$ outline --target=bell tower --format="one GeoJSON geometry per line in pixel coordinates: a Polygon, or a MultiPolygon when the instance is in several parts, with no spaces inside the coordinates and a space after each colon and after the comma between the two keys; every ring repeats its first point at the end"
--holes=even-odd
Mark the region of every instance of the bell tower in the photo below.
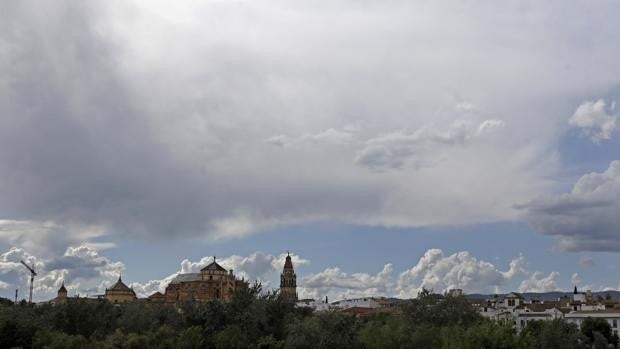
{"type": "Polygon", "coordinates": [[[296,279],[296,274],[295,274],[291,258],[289,253],[287,251],[287,255],[282,273],[281,272],[280,294],[284,299],[293,302],[297,302],[296,279]]]}

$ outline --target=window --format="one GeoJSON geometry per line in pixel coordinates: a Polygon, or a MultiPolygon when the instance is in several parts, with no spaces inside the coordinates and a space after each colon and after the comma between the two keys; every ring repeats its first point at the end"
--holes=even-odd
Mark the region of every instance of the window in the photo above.
{"type": "Polygon", "coordinates": [[[515,306],[515,300],[513,299],[509,299],[508,302],[508,306],[515,306]]]}
{"type": "Polygon", "coordinates": [[[612,323],[612,327],[615,328],[617,328],[617,319],[613,319],[612,323]]]}

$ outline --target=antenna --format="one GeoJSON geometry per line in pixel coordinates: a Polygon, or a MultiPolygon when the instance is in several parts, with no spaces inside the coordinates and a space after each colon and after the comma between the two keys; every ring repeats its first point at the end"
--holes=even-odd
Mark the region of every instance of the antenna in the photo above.
{"type": "Polygon", "coordinates": [[[19,261],[29,270],[31,274],[30,281],[30,288],[29,299],[29,303],[32,304],[33,286],[34,278],[37,274],[34,269],[34,263],[32,267],[28,266],[23,260],[19,261]]]}

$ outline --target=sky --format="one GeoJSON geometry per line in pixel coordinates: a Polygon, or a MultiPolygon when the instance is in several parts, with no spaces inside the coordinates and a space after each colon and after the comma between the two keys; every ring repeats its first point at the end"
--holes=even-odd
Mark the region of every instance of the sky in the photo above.
{"type": "Polygon", "coordinates": [[[71,295],[99,295],[120,276],[142,297],[163,289],[175,275],[199,270],[214,259],[240,276],[276,289],[287,250],[292,254],[301,298],[380,296],[413,297],[424,287],[440,292],[459,287],[467,293],[536,292],[579,289],[620,289],[620,104],[620,39],[617,33],[618,0],[484,1],[267,0],[247,1],[214,0],[174,2],[157,0],[24,2],[0,3],[0,296],[25,298],[30,274],[19,260],[35,266],[34,300],[51,299],[64,281],[71,295]]]}

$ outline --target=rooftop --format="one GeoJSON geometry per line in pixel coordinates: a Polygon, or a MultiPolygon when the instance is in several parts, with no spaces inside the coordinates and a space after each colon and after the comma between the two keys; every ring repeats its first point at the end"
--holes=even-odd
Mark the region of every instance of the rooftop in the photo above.
{"type": "Polygon", "coordinates": [[[127,285],[122,282],[121,276],[119,276],[119,278],[115,284],[111,287],[107,289],[109,290],[122,291],[126,291],[130,292],[132,291],[127,285]]]}
{"type": "Polygon", "coordinates": [[[201,269],[201,271],[213,270],[227,272],[225,268],[224,268],[216,262],[215,258],[214,256],[213,262],[201,269]]]}

